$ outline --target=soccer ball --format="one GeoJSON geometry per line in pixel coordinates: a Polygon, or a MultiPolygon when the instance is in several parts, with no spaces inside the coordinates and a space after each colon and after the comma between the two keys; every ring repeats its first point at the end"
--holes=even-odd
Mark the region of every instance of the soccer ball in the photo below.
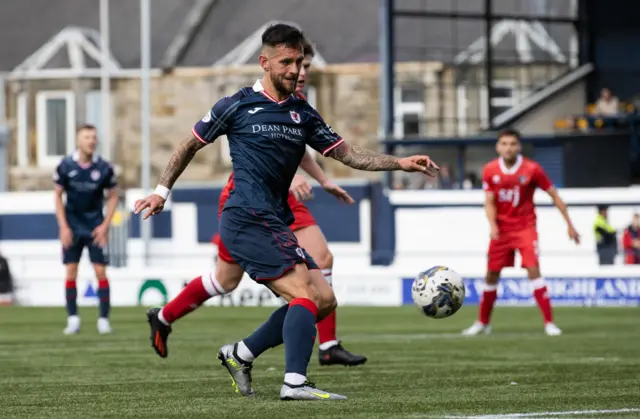
{"type": "Polygon", "coordinates": [[[449,317],[458,311],[464,302],[465,294],[465,288],[463,280],[458,273],[444,266],[435,266],[428,270],[419,274],[415,279],[412,285],[412,297],[414,302],[423,312],[427,317],[436,318],[436,319],[449,317]]]}

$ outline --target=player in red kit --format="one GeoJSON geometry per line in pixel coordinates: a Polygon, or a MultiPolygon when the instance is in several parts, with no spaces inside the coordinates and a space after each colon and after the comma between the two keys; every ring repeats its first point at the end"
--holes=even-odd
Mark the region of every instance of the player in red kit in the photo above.
{"type": "Polygon", "coordinates": [[[545,282],[540,273],[538,258],[539,254],[535,207],[533,199],[537,187],[547,192],[566,221],[570,239],[579,245],[579,236],[572,224],[567,208],[547,175],[539,164],[534,161],[522,157],[519,131],[508,129],[499,134],[496,150],[500,157],[488,163],[483,170],[483,187],[486,193],[485,206],[487,217],[490,223],[491,237],[488,252],[488,265],[484,288],[480,302],[478,320],[470,327],[462,332],[465,336],[491,332],[490,320],[493,307],[497,298],[497,285],[501,270],[506,267],[513,267],[516,250],[521,254],[522,265],[527,271],[533,290],[533,294],[543,316],[545,333],[550,336],[561,335],[561,330],[554,324],[551,305],[545,282]]]}
{"type": "MultiPolygon", "coordinates": [[[[189,313],[212,297],[230,293],[237,287],[242,279],[244,272],[236,263],[216,233],[212,241],[218,248],[218,258],[216,264],[216,272],[206,273],[190,282],[188,286],[173,300],[166,306],[155,314],[167,326],[189,313]]],[[[322,271],[325,279],[331,284],[332,274],[333,256],[328,247],[327,241],[309,210],[301,201],[310,199],[312,195],[311,186],[302,175],[295,175],[290,187],[288,204],[296,219],[290,227],[302,247],[307,250],[322,271]]],[[[367,361],[366,357],[351,353],[343,347],[336,337],[336,316],[334,310],[329,316],[317,323],[319,342],[319,361],[321,365],[346,365],[353,366],[363,364],[367,361]]],[[[313,158],[306,152],[299,166],[322,185],[324,189],[346,203],[353,203],[352,198],[341,188],[330,181],[313,158]]],[[[297,82],[296,94],[304,98],[302,93],[314,53],[311,43],[305,42],[303,46],[304,50],[304,58],[297,82]]],[[[167,357],[167,341],[171,328],[165,328],[161,336],[151,338],[152,345],[160,357],[167,357]]],[[[235,187],[233,172],[220,195],[219,206],[219,218],[227,200],[235,187]]]]}

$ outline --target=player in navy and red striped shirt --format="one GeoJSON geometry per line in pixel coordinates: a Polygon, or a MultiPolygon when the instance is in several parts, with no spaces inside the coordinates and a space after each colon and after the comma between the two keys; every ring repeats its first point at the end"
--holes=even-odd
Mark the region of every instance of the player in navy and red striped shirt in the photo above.
{"type": "MultiPolygon", "coordinates": [[[[253,361],[269,348],[285,344],[285,375],[280,394],[281,400],[341,400],[347,397],[317,389],[307,378],[307,369],[313,348],[316,333],[315,324],[329,315],[337,305],[333,291],[308,253],[298,245],[296,237],[288,226],[295,220],[287,201],[289,188],[308,144],[323,154],[358,170],[379,171],[400,170],[430,174],[430,168],[437,168],[427,156],[414,156],[400,159],[350,145],[334,132],[308,103],[294,94],[304,55],[303,50],[304,35],[296,28],[278,23],[264,31],[260,64],[266,74],[250,88],[245,88],[233,95],[222,99],[193,128],[192,133],[174,153],[160,180],[156,193],[136,202],[136,213],[148,209],[143,218],[161,212],[171,187],[197,151],[221,135],[226,135],[230,146],[235,184],[220,217],[220,237],[234,261],[254,280],[266,286],[289,302],[275,311],[265,323],[243,341],[221,347],[217,355],[231,375],[237,391],[247,396],[253,395],[251,371],[253,361]]],[[[161,351],[170,329],[157,310],[148,312],[152,328],[152,343],[161,351]]]]}
{"type": "MultiPolygon", "coordinates": [[[[327,242],[315,219],[308,208],[300,201],[311,198],[311,187],[302,175],[296,175],[292,183],[288,197],[288,203],[294,215],[295,221],[289,226],[303,247],[307,249],[320,268],[324,277],[331,286],[332,283],[333,255],[329,249],[327,242]]],[[[333,311],[328,317],[317,323],[319,345],[318,357],[320,365],[340,365],[355,366],[363,364],[368,360],[365,356],[354,354],[344,348],[336,336],[336,311],[333,311]]],[[[309,41],[305,41],[303,46],[304,52],[304,57],[296,88],[297,95],[306,100],[303,93],[315,51],[309,41]]],[[[309,173],[326,189],[335,187],[310,155],[305,154],[300,166],[309,173]]],[[[220,239],[220,235],[216,234],[213,239],[214,244],[218,247],[218,257],[222,264],[227,263],[236,264],[220,239]]],[[[233,172],[220,195],[219,212],[220,216],[228,198],[235,187],[233,172]]],[[[228,282],[220,283],[225,277],[216,278],[219,284],[218,289],[225,293],[233,291],[238,285],[242,278],[242,274],[228,282]]],[[[170,302],[167,308],[163,309],[163,314],[171,313],[173,307],[170,302]]]]}

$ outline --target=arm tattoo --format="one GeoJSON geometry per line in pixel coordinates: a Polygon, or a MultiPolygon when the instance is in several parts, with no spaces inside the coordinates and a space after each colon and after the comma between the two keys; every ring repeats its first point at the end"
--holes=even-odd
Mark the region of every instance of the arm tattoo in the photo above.
{"type": "Polygon", "coordinates": [[[171,158],[159,180],[159,184],[168,188],[171,189],[178,178],[188,165],[198,150],[207,145],[191,135],[183,140],[173,153],[171,158]]]}
{"type": "Polygon", "coordinates": [[[331,151],[329,155],[333,158],[352,168],[367,171],[385,171],[400,170],[400,165],[396,157],[391,156],[375,152],[356,145],[344,144],[331,151]]]}

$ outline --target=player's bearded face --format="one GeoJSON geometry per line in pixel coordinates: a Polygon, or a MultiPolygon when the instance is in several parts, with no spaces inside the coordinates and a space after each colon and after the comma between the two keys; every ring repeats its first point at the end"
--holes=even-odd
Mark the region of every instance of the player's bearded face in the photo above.
{"type": "Polygon", "coordinates": [[[275,89],[282,94],[287,95],[295,92],[298,78],[304,57],[302,53],[302,45],[299,49],[286,46],[278,46],[272,51],[270,51],[267,69],[268,70],[270,79],[275,89]]]}
{"type": "Polygon", "coordinates": [[[499,139],[496,148],[498,153],[501,158],[508,162],[512,162],[516,160],[521,151],[520,141],[516,137],[510,136],[505,135],[499,139]]]}

